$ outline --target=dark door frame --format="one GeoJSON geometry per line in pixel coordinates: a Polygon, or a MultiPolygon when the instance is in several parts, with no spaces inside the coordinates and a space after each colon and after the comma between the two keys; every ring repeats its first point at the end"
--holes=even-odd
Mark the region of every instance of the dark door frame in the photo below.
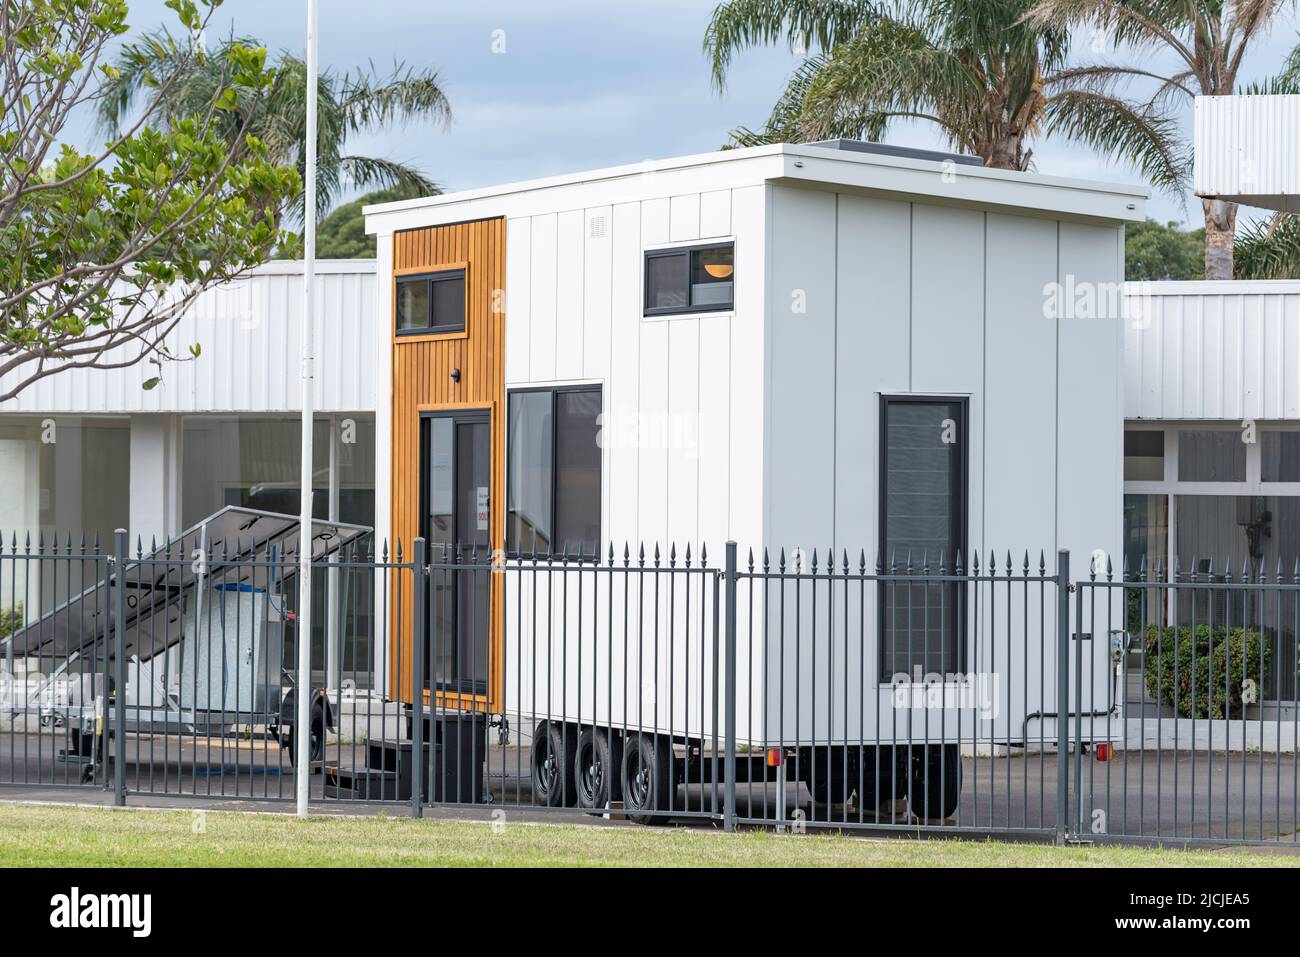
{"type": "MultiPolygon", "coordinates": [[[[454,556],[446,557],[431,542],[428,499],[431,464],[430,424],[433,419],[446,418],[452,420],[453,426],[463,424],[480,424],[488,426],[489,458],[489,516],[496,505],[492,498],[491,450],[492,434],[492,409],[485,407],[452,407],[437,409],[422,409],[419,413],[419,446],[420,480],[418,526],[420,535],[427,543],[429,564],[441,567],[430,570],[428,591],[415,599],[426,603],[424,618],[428,632],[422,639],[428,642],[434,624],[430,598],[441,574],[445,588],[447,576],[487,574],[482,567],[491,563],[491,543],[475,565],[468,564],[468,556],[462,553],[466,568],[460,571],[447,567],[455,562],[454,556]]],[[[426,644],[424,684],[430,691],[453,694],[486,695],[490,687],[489,674],[480,679],[458,677],[453,681],[434,682],[434,656],[426,644]]],[[[450,465],[453,487],[453,539],[459,519],[457,512],[460,506],[455,485],[459,474],[456,443],[453,439],[450,465]]],[[[460,594],[457,582],[452,588],[452,632],[458,637],[460,628],[460,594]]],[[[489,588],[488,605],[484,626],[488,631],[489,660],[491,656],[491,592],[489,588]]]]}

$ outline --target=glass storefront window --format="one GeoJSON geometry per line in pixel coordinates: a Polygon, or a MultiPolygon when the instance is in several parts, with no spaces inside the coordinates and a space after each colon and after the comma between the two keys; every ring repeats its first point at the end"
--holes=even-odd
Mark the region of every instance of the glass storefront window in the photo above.
{"type": "MultiPolygon", "coordinates": [[[[57,540],[61,551],[70,539],[77,550],[83,541],[90,552],[97,538],[102,552],[112,552],[114,529],[129,525],[130,495],[130,424],[128,419],[60,416],[34,417],[5,416],[0,422],[0,529],[6,549],[16,541],[22,551],[29,537],[33,551],[42,539],[48,549],[57,540]]],[[[44,612],[67,597],[66,569],[57,576],[48,567],[43,581],[40,562],[20,562],[12,564],[8,582],[0,582],[0,612],[24,608],[29,618],[34,605],[44,612]]],[[[73,592],[80,590],[80,582],[71,582],[73,592]]]]}
{"type": "MultiPolygon", "coordinates": [[[[1274,582],[1279,574],[1289,583],[1300,551],[1300,497],[1183,495],[1176,498],[1175,538],[1181,579],[1207,583],[1241,581],[1244,575],[1274,582]]],[[[1264,690],[1266,697],[1296,698],[1297,596],[1275,591],[1262,596],[1228,588],[1180,591],[1177,613],[1180,625],[1204,624],[1215,627],[1260,629],[1271,652],[1264,690]]]]}
{"type": "MultiPolygon", "coordinates": [[[[300,423],[296,417],[244,416],[191,416],[184,419],[182,445],[182,526],[191,527],[225,506],[234,505],[297,516],[300,505],[300,423]]],[[[313,516],[329,518],[331,438],[334,443],[339,521],[374,526],[374,492],[375,444],[373,416],[360,414],[317,418],[313,434],[313,516]]],[[[339,656],[341,674],[325,678],[328,588],[328,574],[313,575],[312,661],[317,680],[334,688],[342,679],[367,688],[372,674],[373,601],[367,586],[350,570],[335,571],[337,606],[333,615],[341,637],[339,656]]],[[[290,606],[297,606],[296,589],[289,589],[290,606]]]]}

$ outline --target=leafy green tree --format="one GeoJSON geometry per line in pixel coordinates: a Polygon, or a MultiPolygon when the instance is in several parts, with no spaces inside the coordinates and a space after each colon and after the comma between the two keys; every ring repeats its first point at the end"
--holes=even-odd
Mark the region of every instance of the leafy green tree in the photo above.
{"type": "Polygon", "coordinates": [[[1091,72],[1068,67],[1069,29],[1026,20],[1033,0],[899,0],[878,5],[860,0],[728,0],[716,8],[703,43],[719,90],[735,53],[744,47],[784,40],[808,57],[793,74],[762,130],[739,127],[732,135],[732,145],[805,141],[840,136],[879,140],[896,119],[916,119],[935,124],[954,148],[981,156],[989,167],[1019,170],[1030,168],[1033,137],[1055,135],[1123,156],[1165,187],[1175,183],[1168,170],[1179,165],[1172,124],[1150,110],[1139,109],[1096,83],[1091,72]]]}
{"type": "MultiPolygon", "coordinates": [[[[1076,68],[1099,90],[1109,90],[1119,83],[1134,81],[1147,84],[1151,91],[1143,109],[1171,118],[1175,102],[1190,105],[1197,95],[1223,96],[1237,93],[1237,78],[1251,46],[1264,39],[1279,19],[1297,6],[1292,0],[1042,0],[1031,13],[1032,21],[1053,27],[1080,30],[1086,28],[1132,54],[1139,62],[1129,66],[1102,63],[1076,68]],[[1174,64],[1168,73],[1157,72],[1150,64],[1168,59],[1174,64]]],[[[1205,279],[1232,279],[1237,204],[1218,199],[1201,200],[1205,230],[1205,279]]],[[[1157,177],[1186,187],[1191,173],[1191,148],[1181,136],[1178,148],[1170,153],[1170,165],[1157,177]]]]}
{"type": "MultiPolygon", "coordinates": [[[[437,192],[437,185],[415,167],[389,159],[345,153],[348,136],[411,121],[426,121],[442,127],[451,121],[451,109],[436,70],[416,71],[398,63],[389,76],[380,76],[372,69],[343,74],[321,71],[318,84],[318,132],[317,215],[322,219],[341,194],[353,187],[367,189],[396,187],[418,196],[437,192]]],[[[132,116],[144,92],[157,86],[158,76],[177,76],[173,89],[153,118],[162,124],[211,98],[222,82],[218,64],[228,48],[258,44],[254,39],[229,39],[204,58],[189,57],[188,46],[163,29],[122,47],[98,105],[98,119],[105,130],[115,130],[132,116]]],[[[270,156],[279,162],[296,164],[301,177],[305,168],[306,114],[306,64],[300,57],[282,51],[276,63],[272,82],[264,95],[254,98],[237,95],[217,128],[230,142],[243,135],[240,130],[248,129],[266,144],[270,156]]],[[[303,197],[297,197],[290,209],[294,218],[301,218],[303,197]]]]}
{"type": "Polygon", "coordinates": [[[363,210],[364,206],[441,193],[436,186],[432,191],[395,188],[373,192],[337,207],[321,222],[317,229],[316,248],[318,257],[339,259],[372,258],[376,255],[376,237],[365,234],[363,210]]]}
{"type": "MultiPolygon", "coordinates": [[[[86,154],[69,144],[69,132],[95,104],[101,81],[115,83],[118,71],[104,58],[129,28],[127,0],[0,0],[0,96],[5,104],[0,133],[0,400],[9,400],[40,379],[74,368],[119,368],[146,360],[159,366],[171,356],[163,343],[187,305],[208,286],[232,279],[293,239],[278,227],[278,209],[302,189],[294,168],[278,163],[246,123],[230,115],[239,103],[260,103],[277,82],[264,50],[235,42],[214,57],[195,47],[177,51],[177,65],[199,64],[216,79],[206,99],[193,99],[183,111],[171,107],[178,73],[160,73],[137,118],[97,150],[86,154]]],[[[200,32],[216,0],[166,0],[186,31],[200,32]]]]}
{"type": "Polygon", "coordinates": [[[1204,233],[1202,229],[1188,231],[1179,228],[1175,221],[1165,224],[1149,219],[1144,222],[1127,226],[1125,232],[1125,279],[1151,281],[1174,280],[1198,280],[1204,277],[1204,233]]]}

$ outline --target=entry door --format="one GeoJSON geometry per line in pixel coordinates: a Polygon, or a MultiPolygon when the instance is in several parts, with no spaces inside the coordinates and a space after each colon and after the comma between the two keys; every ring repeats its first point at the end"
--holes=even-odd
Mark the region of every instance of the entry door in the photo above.
{"type": "Polygon", "coordinates": [[[491,424],[488,412],[427,413],[422,420],[423,467],[421,525],[428,545],[431,567],[427,620],[429,624],[428,660],[434,686],[440,690],[479,694],[487,692],[490,624],[491,498],[491,424]]]}

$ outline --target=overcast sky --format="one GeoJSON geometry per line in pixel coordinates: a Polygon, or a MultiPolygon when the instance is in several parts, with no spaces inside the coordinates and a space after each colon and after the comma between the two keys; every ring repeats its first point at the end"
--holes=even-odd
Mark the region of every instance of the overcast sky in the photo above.
{"type": "MultiPolygon", "coordinates": [[[[343,71],[372,63],[384,72],[396,61],[439,70],[453,107],[454,123],[446,133],[413,125],[352,139],[348,151],[410,161],[451,190],[716,149],[736,124],[760,125],[796,60],[784,47],[747,51],[739,56],[723,96],[713,91],[700,43],[715,0],[320,0],[320,52],[323,68],[343,71]]],[[[225,0],[212,21],[207,41],[231,31],[261,38],[269,47],[303,51],[306,0],[225,0]]],[[[1035,167],[1041,173],[1123,182],[1141,182],[1133,171],[1063,142],[1039,141],[1034,145],[1035,167]]],[[[1247,64],[1246,80],[1271,74],[1297,40],[1295,23],[1287,21],[1256,49],[1247,64]]],[[[1148,210],[1153,218],[1200,221],[1199,204],[1155,194],[1148,210]]],[[[160,0],[131,0],[132,22],[137,31],[176,21],[160,0]]],[[[901,144],[942,148],[942,139],[923,124],[896,127],[886,139],[901,144]]],[[[1085,42],[1079,53],[1092,57],[1085,42]]]]}

